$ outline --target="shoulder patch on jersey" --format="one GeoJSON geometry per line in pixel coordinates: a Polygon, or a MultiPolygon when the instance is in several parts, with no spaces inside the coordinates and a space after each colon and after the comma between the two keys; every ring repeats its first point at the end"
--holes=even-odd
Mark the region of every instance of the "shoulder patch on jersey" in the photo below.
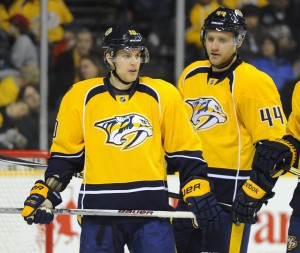
{"type": "Polygon", "coordinates": [[[106,143],[121,147],[122,150],[125,150],[136,147],[144,142],[149,137],[153,136],[153,128],[150,124],[148,118],[138,114],[132,113],[127,115],[117,116],[113,117],[105,120],[96,122],[94,126],[104,130],[107,134],[107,138],[106,143]]]}
{"type": "Polygon", "coordinates": [[[189,99],[185,100],[186,103],[192,107],[193,112],[190,120],[194,126],[195,130],[201,130],[205,129],[210,128],[218,124],[222,124],[226,122],[228,117],[223,111],[222,107],[218,101],[213,98],[207,98],[202,97],[194,99],[189,99]]]}

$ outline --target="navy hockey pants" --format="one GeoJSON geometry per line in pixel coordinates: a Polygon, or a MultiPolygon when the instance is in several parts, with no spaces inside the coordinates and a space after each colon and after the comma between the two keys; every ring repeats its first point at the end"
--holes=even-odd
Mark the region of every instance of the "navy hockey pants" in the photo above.
{"type": "Polygon", "coordinates": [[[171,225],[169,220],[166,219],[162,220],[150,220],[146,222],[136,222],[113,224],[115,225],[107,224],[102,224],[96,223],[90,220],[84,220],[81,225],[82,230],[80,240],[80,253],[124,253],[124,247],[126,243],[128,248],[131,253],[175,253],[175,241],[171,225]]]}
{"type": "Polygon", "coordinates": [[[299,178],[297,186],[294,191],[292,201],[291,199],[290,205],[293,210],[292,214],[290,218],[290,222],[288,231],[287,248],[287,253],[299,253],[300,251],[300,187],[299,178]]]}
{"type": "Polygon", "coordinates": [[[289,253],[299,253],[300,251],[300,214],[296,214],[293,212],[291,217],[290,219],[290,223],[288,231],[287,250],[286,252],[289,253]]]}
{"type": "MultiPolygon", "coordinates": [[[[249,241],[251,224],[242,224],[239,226],[234,225],[232,222],[231,213],[224,211],[224,216],[222,222],[222,224],[218,230],[209,232],[194,228],[190,219],[173,219],[172,223],[176,242],[177,252],[180,253],[198,253],[202,252],[217,253],[247,253],[247,250],[249,241]]],[[[186,206],[179,203],[177,210],[186,211],[186,206]]]]}

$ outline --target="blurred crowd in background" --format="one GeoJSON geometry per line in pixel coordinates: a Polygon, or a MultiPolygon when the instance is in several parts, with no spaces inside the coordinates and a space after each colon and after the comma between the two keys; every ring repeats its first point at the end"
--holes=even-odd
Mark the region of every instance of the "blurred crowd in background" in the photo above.
{"type": "MultiPolygon", "coordinates": [[[[176,52],[175,45],[176,0],[48,0],[48,72],[49,146],[54,127],[56,114],[62,97],[75,82],[89,78],[106,75],[108,71],[103,62],[103,54],[101,48],[103,34],[109,26],[126,23],[135,25],[147,39],[151,59],[149,64],[144,65],[141,73],[156,78],[161,78],[176,85],[174,66],[176,52]]],[[[185,66],[196,60],[205,59],[205,54],[200,39],[201,28],[207,15],[220,6],[241,9],[249,29],[242,47],[239,51],[240,57],[270,75],[275,82],[281,95],[284,111],[288,117],[291,111],[291,95],[296,81],[300,79],[300,0],[185,0],[185,66]]],[[[0,149],[39,149],[40,72],[40,0],[0,0],[0,149]]]]}

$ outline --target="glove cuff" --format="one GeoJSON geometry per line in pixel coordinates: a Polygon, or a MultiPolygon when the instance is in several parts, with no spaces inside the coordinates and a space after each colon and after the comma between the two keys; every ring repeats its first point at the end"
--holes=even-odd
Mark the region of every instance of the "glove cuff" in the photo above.
{"type": "Polygon", "coordinates": [[[202,196],[210,192],[211,192],[211,188],[210,183],[208,180],[200,178],[198,178],[190,181],[182,187],[183,200],[186,202],[186,199],[190,197],[197,197],[202,196]]]}
{"type": "Polygon", "coordinates": [[[289,141],[291,140],[286,139],[282,138],[284,139],[277,139],[273,140],[276,141],[285,145],[289,148],[291,153],[292,153],[292,156],[290,164],[291,165],[295,164],[295,163],[297,159],[297,151],[293,144],[289,141]]]}
{"type": "Polygon", "coordinates": [[[292,166],[297,167],[298,162],[299,158],[300,148],[300,142],[295,138],[291,135],[286,135],[282,138],[285,140],[293,146],[295,150],[297,155],[296,156],[295,162],[291,164],[292,166]]]}
{"type": "Polygon", "coordinates": [[[50,189],[48,193],[47,199],[52,203],[53,207],[55,207],[61,203],[62,203],[62,199],[60,193],[51,189],[50,189]]]}

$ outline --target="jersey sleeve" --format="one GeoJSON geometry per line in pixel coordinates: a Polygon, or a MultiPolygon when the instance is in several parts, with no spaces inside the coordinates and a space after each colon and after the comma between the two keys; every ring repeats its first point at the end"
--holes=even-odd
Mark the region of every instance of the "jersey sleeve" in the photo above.
{"type": "Polygon", "coordinates": [[[195,132],[190,122],[185,108],[178,91],[174,86],[171,93],[169,91],[168,99],[163,113],[162,128],[163,146],[166,153],[166,159],[168,167],[168,170],[175,171],[179,171],[180,177],[180,182],[188,181],[188,178],[195,177],[207,177],[207,164],[202,155],[202,144],[200,138],[195,132]]]}
{"type": "Polygon", "coordinates": [[[57,116],[55,130],[54,132],[52,145],[50,151],[51,155],[48,162],[48,167],[45,174],[45,179],[52,175],[59,175],[63,182],[63,189],[68,184],[72,177],[73,173],[82,171],[84,162],[84,143],[82,119],[83,98],[73,87],[64,97],[61,103],[59,111],[57,116]]]}
{"type": "Polygon", "coordinates": [[[238,116],[245,126],[252,138],[253,143],[261,140],[265,140],[275,138],[282,138],[286,132],[286,125],[287,121],[282,108],[282,105],[278,91],[272,79],[264,73],[260,73],[257,78],[253,78],[253,85],[248,85],[248,87],[242,91],[238,99],[237,106],[237,110],[238,116]]]}
{"type": "Polygon", "coordinates": [[[300,81],[298,81],[294,89],[292,99],[292,111],[289,117],[288,123],[287,126],[287,134],[290,134],[299,141],[300,141],[300,81]]]}

